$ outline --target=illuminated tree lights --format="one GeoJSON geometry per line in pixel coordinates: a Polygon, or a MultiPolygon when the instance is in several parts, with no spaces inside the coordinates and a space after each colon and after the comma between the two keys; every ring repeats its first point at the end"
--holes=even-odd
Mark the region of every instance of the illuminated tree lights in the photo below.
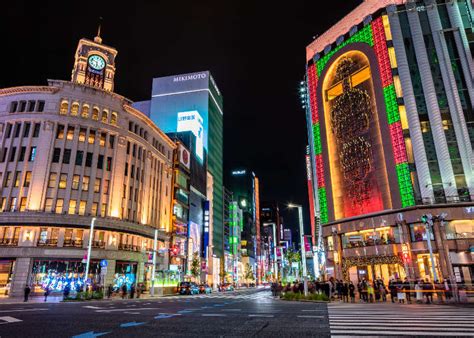
{"type": "Polygon", "coordinates": [[[355,266],[357,267],[362,266],[370,266],[382,264],[398,264],[402,265],[403,263],[402,259],[398,256],[355,256],[353,257],[342,257],[342,272],[344,280],[349,280],[349,271],[350,267],[355,266]]]}
{"type": "MultiPolygon", "coordinates": [[[[380,77],[382,83],[387,119],[389,125],[391,141],[396,165],[397,178],[401,196],[402,207],[411,206],[415,204],[413,189],[403,135],[400,123],[400,116],[396,93],[393,83],[392,69],[387,47],[387,36],[386,32],[389,28],[384,26],[382,17],[378,17],[320,58],[315,58],[307,67],[310,105],[312,115],[314,143],[315,149],[316,161],[318,180],[318,196],[320,200],[320,209],[321,215],[326,215],[326,220],[328,215],[322,158],[322,150],[317,99],[318,78],[336,53],[347,45],[354,43],[365,43],[374,49],[378,65],[380,77]]],[[[340,106],[333,106],[340,116],[334,115],[335,119],[331,118],[332,129],[335,134],[347,133],[349,135],[358,135],[364,128],[364,121],[369,121],[367,111],[360,109],[364,104],[353,107],[342,104],[344,100],[353,100],[357,97],[341,99],[340,106]],[[356,120],[357,123],[349,123],[356,120]]],[[[347,170],[352,170],[356,167],[346,158],[352,158],[347,153],[350,148],[343,150],[346,157],[344,161],[347,170]]],[[[368,99],[363,92],[358,94],[358,100],[362,102],[368,99]]],[[[363,150],[367,153],[368,149],[363,147],[363,142],[359,142],[363,150]]],[[[346,67],[350,69],[351,65],[347,63],[346,67]]],[[[322,216],[320,222],[325,223],[322,216]]],[[[341,67],[341,74],[345,73],[341,67]]]]}

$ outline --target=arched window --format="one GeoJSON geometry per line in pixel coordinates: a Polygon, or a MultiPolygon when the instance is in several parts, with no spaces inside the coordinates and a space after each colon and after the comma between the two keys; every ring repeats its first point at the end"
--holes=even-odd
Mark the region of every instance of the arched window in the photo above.
{"type": "Polygon", "coordinates": [[[107,110],[103,110],[101,120],[103,123],[107,123],[108,121],[108,112],[107,110]]]}
{"type": "Polygon", "coordinates": [[[111,117],[111,122],[109,122],[113,125],[117,125],[118,116],[116,112],[112,112],[111,117]]]}
{"type": "Polygon", "coordinates": [[[82,107],[81,116],[83,118],[88,118],[89,116],[89,109],[90,109],[88,105],[86,104],[85,103],[82,107]]]}
{"type": "Polygon", "coordinates": [[[60,114],[63,115],[67,115],[69,108],[69,104],[67,100],[63,100],[61,103],[60,108],[60,114]]]}
{"type": "Polygon", "coordinates": [[[97,121],[99,118],[99,109],[96,107],[94,107],[92,113],[92,119],[97,121]]]}
{"type": "Polygon", "coordinates": [[[73,102],[71,108],[71,116],[77,116],[79,112],[79,103],[77,102],[73,102]]]}

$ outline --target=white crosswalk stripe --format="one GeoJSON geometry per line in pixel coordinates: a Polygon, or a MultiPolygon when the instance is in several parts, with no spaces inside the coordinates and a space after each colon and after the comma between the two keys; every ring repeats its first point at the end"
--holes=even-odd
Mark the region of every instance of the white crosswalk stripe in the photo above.
{"type": "Polygon", "coordinates": [[[195,298],[201,299],[205,298],[216,299],[244,299],[242,300],[254,299],[271,298],[270,294],[265,292],[258,292],[260,293],[244,294],[235,294],[229,293],[227,294],[219,293],[203,294],[187,296],[177,295],[169,296],[162,298],[165,300],[182,300],[197,299],[195,298]]]}
{"type": "Polygon", "coordinates": [[[328,308],[331,336],[421,336],[474,336],[474,312],[472,308],[443,305],[396,304],[386,303],[363,304],[331,303],[328,308]]]}

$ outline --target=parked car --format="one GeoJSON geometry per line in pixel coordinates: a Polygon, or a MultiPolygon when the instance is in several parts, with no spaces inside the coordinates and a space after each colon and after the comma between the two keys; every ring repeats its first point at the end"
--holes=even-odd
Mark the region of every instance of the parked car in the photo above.
{"type": "Polygon", "coordinates": [[[209,285],[205,284],[201,284],[199,287],[199,293],[206,294],[208,294],[212,293],[212,289],[209,285]]]}
{"type": "Polygon", "coordinates": [[[178,290],[179,294],[184,295],[188,295],[199,294],[199,288],[197,284],[193,282],[181,282],[178,290]]]}
{"type": "Polygon", "coordinates": [[[220,291],[234,291],[235,289],[233,285],[231,284],[224,284],[222,285],[221,286],[220,291]]]}

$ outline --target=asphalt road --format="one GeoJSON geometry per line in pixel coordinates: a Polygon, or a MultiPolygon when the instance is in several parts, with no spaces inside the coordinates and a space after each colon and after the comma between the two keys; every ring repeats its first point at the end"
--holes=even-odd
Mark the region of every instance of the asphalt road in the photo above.
{"type": "Polygon", "coordinates": [[[51,304],[49,303],[0,304],[0,337],[95,337],[99,336],[110,337],[133,337],[144,336],[167,337],[240,337],[244,336],[273,337],[329,336],[328,310],[326,303],[311,303],[289,302],[272,298],[268,290],[253,290],[205,295],[164,297],[155,299],[123,300],[51,304]]]}

